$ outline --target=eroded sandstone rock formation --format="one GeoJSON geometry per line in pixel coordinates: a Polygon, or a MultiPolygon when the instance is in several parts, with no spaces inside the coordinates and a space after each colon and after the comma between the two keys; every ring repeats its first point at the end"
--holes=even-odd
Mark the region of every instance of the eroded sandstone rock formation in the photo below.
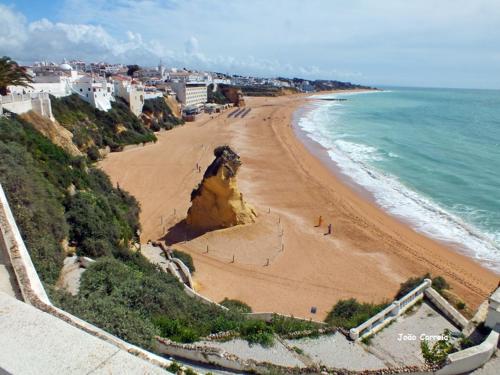
{"type": "Polygon", "coordinates": [[[228,146],[219,146],[214,151],[215,159],[210,165],[205,172],[202,181],[196,189],[194,189],[191,195],[191,206],[188,211],[186,222],[190,227],[201,230],[211,230],[230,227],[241,224],[253,223],[256,217],[256,213],[252,206],[245,202],[242,195],[238,189],[236,175],[241,163],[239,156],[228,146]]]}

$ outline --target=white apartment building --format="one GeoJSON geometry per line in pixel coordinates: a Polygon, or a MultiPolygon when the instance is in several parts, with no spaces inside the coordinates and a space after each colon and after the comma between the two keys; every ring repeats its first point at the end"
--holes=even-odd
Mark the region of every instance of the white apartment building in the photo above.
{"type": "Polygon", "coordinates": [[[171,82],[170,85],[176,94],[179,101],[183,107],[193,107],[201,105],[207,102],[207,84],[200,82],[171,82]]]}

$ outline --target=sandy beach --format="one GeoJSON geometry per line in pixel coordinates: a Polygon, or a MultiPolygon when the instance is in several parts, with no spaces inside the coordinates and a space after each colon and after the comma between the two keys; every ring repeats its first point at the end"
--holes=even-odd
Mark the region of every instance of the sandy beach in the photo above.
{"type": "Polygon", "coordinates": [[[245,118],[227,118],[231,110],[212,118],[205,114],[196,121],[160,134],[156,144],[108,155],[100,164],[115,183],[135,196],[141,204],[142,243],[163,238],[175,224],[184,219],[190,204],[190,194],[203,177],[196,169],[197,162],[205,170],[213,159],[213,148],[228,143],[241,157],[243,163],[238,176],[239,187],[247,202],[256,208],[258,215],[257,223],[208,233],[171,245],[192,255],[196,268],[194,279],[199,292],[218,302],[226,297],[244,301],[256,311],[272,311],[321,320],[339,299],[353,297],[363,301],[376,302],[392,299],[400,284],[408,278],[430,272],[435,276],[444,276],[453,287],[452,291],[474,308],[498,285],[498,276],[467,257],[414,231],[408,226],[385,213],[372,202],[339,178],[321,155],[321,149],[313,154],[293,129],[292,118],[295,111],[309,100],[303,94],[273,98],[246,98],[247,106],[252,109],[245,118]],[[333,235],[325,235],[329,223],[333,224],[333,235]],[[323,216],[323,226],[317,227],[318,215],[323,216]],[[312,305],[318,309],[316,315],[310,312],[312,305]]]}

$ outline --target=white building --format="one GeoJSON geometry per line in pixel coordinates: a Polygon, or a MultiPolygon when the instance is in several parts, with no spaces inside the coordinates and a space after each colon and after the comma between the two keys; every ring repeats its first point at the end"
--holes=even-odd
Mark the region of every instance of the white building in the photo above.
{"type": "Polygon", "coordinates": [[[144,86],[132,82],[131,80],[124,77],[113,77],[112,80],[114,87],[114,95],[122,98],[129,103],[130,109],[138,118],[142,112],[143,107],[145,98],[144,86]]]}
{"type": "Polygon", "coordinates": [[[199,106],[207,102],[207,87],[205,83],[197,82],[171,82],[170,85],[176,94],[179,102],[181,103],[183,107],[194,107],[199,106]]]}
{"type": "Polygon", "coordinates": [[[9,86],[8,89],[12,94],[20,94],[18,95],[37,93],[47,93],[56,97],[61,97],[70,95],[72,91],[71,87],[74,82],[83,76],[76,71],[69,64],[64,63],[60,65],[51,64],[41,65],[35,65],[32,69],[33,79],[33,83],[30,84],[31,87],[16,86],[9,86]]]}
{"type": "Polygon", "coordinates": [[[114,99],[114,87],[112,83],[108,82],[102,77],[84,76],[72,83],[72,91],[80,96],[84,100],[92,105],[93,107],[103,111],[107,111],[111,109],[111,103],[114,99]]]}

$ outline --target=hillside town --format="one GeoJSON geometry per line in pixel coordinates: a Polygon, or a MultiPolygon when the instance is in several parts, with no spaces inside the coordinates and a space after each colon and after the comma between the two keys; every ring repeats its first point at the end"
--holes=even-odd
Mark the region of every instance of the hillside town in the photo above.
{"type": "Polygon", "coordinates": [[[312,81],[296,78],[267,78],[235,75],[178,68],[167,68],[160,62],[157,67],[142,67],[135,65],[112,64],[101,62],[88,63],[80,60],[65,60],[61,63],[49,62],[36,62],[29,66],[24,67],[33,80],[30,86],[8,86],[6,95],[0,97],[0,106],[16,113],[22,113],[33,110],[43,116],[53,118],[50,106],[50,95],[58,98],[76,94],[82,99],[101,111],[110,111],[112,102],[119,98],[125,99],[134,115],[140,116],[145,100],[168,96],[178,102],[180,112],[189,119],[198,113],[219,111],[219,107],[233,101],[235,105],[241,105],[237,99],[231,99],[231,95],[221,96],[216,94],[232,88],[242,89],[246,95],[265,92],[274,97],[281,90],[287,90],[291,93],[308,93],[340,88],[351,89],[359,86],[337,81],[312,81]]]}

